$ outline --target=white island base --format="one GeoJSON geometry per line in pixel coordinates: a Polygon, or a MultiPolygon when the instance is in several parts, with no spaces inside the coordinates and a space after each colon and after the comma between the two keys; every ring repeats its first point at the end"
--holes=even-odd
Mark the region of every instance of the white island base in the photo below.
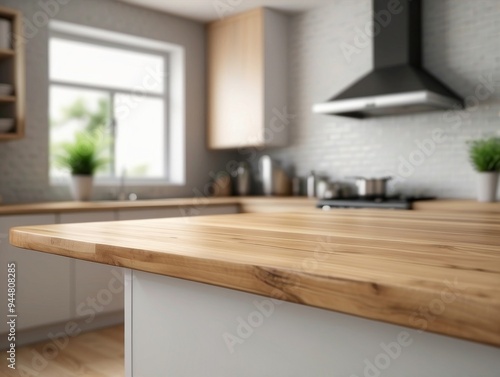
{"type": "Polygon", "coordinates": [[[126,348],[126,377],[203,377],[207,376],[222,377],[379,377],[498,377],[500,373],[500,348],[453,338],[307,306],[276,300],[266,297],[170,277],[126,269],[125,326],[126,348]]]}

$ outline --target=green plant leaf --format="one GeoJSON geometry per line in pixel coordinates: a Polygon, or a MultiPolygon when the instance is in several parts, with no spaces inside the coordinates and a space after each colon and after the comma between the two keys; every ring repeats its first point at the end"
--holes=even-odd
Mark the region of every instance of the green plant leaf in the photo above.
{"type": "Polygon", "coordinates": [[[500,138],[496,137],[490,137],[492,138],[474,140],[469,143],[469,153],[471,162],[477,172],[489,172],[500,171],[500,138]]]}
{"type": "Polygon", "coordinates": [[[102,156],[102,152],[107,144],[106,138],[102,136],[102,133],[96,132],[90,132],[80,132],[76,134],[74,142],[65,142],[58,145],[54,146],[54,163],[58,166],[70,170],[71,174],[76,175],[92,175],[97,171],[107,165],[110,161],[102,156]]]}

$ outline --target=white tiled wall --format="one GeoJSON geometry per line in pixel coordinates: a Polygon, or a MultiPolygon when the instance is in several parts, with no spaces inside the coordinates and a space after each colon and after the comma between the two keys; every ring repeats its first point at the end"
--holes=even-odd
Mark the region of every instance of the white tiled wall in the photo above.
{"type": "MultiPolygon", "coordinates": [[[[200,23],[177,17],[152,11],[111,0],[0,0],[0,5],[17,9],[21,11],[29,26],[26,47],[26,91],[27,97],[26,136],[22,141],[0,142],[0,193],[6,202],[25,202],[47,200],[70,199],[68,186],[56,187],[50,186],[48,176],[48,34],[47,19],[55,19],[177,44],[185,47],[186,56],[186,98],[188,98],[186,116],[186,141],[189,146],[186,155],[186,185],[127,188],[138,193],[139,197],[192,196],[194,188],[202,191],[206,182],[210,180],[209,172],[223,167],[230,158],[231,154],[209,152],[205,145],[205,39],[204,26],[200,23]]],[[[96,188],[94,198],[109,198],[110,192],[116,188],[96,188]]]]}
{"type": "Polygon", "coordinates": [[[312,169],[321,171],[336,181],[351,175],[377,176],[389,174],[398,177],[392,189],[413,193],[436,195],[442,197],[475,197],[475,175],[468,161],[466,141],[474,138],[492,134],[500,134],[500,0],[423,0],[423,64],[429,71],[462,96],[473,96],[483,77],[491,77],[494,82],[493,92],[488,99],[481,101],[480,107],[449,114],[440,112],[362,120],[311,114],[312,103],[325,101],[371,69],[372,63],[372,47],[371,43],[348,61],[341,51],[342,42],[352,44],[359,28],[363,30],[371,17],[371,0],[334,0],[327,6],[293,17],[290,24],[289,69],[289,111],[295,115],[291,127],[291,143],[289,148],[269,151],[274,157],[295,165],[298,174],[304,176],[312,169]],[[432,138],[433,132],[443,132],[444,137],[423,148],[427,154],[421,152],[417,144],[432,138]],[[457,118],[464,119],[458,125],[457,118]]]}
{"type": "MultiPolygon", "coordinates": [[[[299,175],[305,176],[310,169],[320,170],[336,181],[355,174],[374,176],[390,174],[398,177],[396,188],[405,191],[433,194],[443,197],[474,197],[474,176],[468,160],[465,141],[500,131],[500,0],[424,0],[424,66],[463,97],[474,94],[480,78],[492,76],[495,92],[475,110],[457,112],[464,121],[456,128],[456,120],[447,120],[443,112],[365,120],[311,114],[312,103],[326,100],[371,69],[371,42],[348,62],[342,53],[341,44],[353,43],[355,37],[371,19],[371,0],[333,0],[329,5],[292,17],[290,25],[289,66],[289,112],[295,115],[291,125],[291,143],[288,148],[265,151],[290,164],[294,164],[299,175]],[[435,130],[444,130],[447,140],[435,144],[434,151],[420,161],[417,143],[430,138],[435,130]],[[418,162],[410,167],[401,160],[418,162]]],[[[222,167],[233,158],[244,160],[249,154],[207,152],[205,145],[205,78],[203,25],[183,19],[156,13],[111,0],[45,0],[67,3],[53,18],[185,45],[187,54],[187,141],[189,146],[187,154],[187,185],[174,187],[131,188],[142,196],[193,196],[193,188],[202,191],[211,171],[222,167]]],[[[50,187],[48,179],[48,82],[47,27],[40,27],[26,45],[27,73],[27,137],[21,141],[0,143],[0,193],[6,202],[70,199],[68,187],[50,187]]],[[[40,2],[29,0],[0,0],[0,5],[20,9],[29,21],[41,10],[40,2]]],[[[96,189],[96,198],[107,198],[109,188],[96,189]]]]}

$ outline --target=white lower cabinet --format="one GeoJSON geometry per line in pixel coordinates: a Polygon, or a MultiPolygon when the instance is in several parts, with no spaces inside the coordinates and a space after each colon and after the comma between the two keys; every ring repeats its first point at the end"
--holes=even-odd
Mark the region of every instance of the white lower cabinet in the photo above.
{"type": "MultiPolygon", "coordinates": [[[[124,300],[123,289],[123,271],[121,268],[97,263],[78,260],[71,260],[71,266],[73,279],[71,301],[72,318],[84,319],[89,322],[94,320],[95,316],[112,312],[123,311],[124,300]]],[[[60,215],[59,223],[75,223],[96,222],[115,221],[116,215],[114,211],[106,211],[104,212],[90,212],[64,213],[60,215]]]]}
{"type": "Polygon", "coordinates": [[[70,259],[66,258],[17,248],[10,245],[8,241],[8,232],[11,227],[54,224],[56,220],[55,214],[40,214],[37,215],[0,216],[0,275],[2,281],[0,287],[0,311],[2,319],[0,323],[0,333],[5,333],[7,329],[7,324],[5,320],[7,313],[7,264],[14,262],[16,266],[16,309],[18,316],[16,320],[17,330],[24,330],[65,321],[71,316],[70,299],[71,294],[70,283],[70,259]]]}
{"type": "Polygon", "coordinates": [[[280,377],[328,376],[373,377],[448,377],[467,376],[498,377],[500,368],[500,348],[349,315],[196,282],[133,270],[127,270],[126,291],[127,303],[125,311],[125,377],[168,376],[190,376],[245,377],[265,376],[280,377]]]}
{"type": "Polygon", "coordinates": [[[189,206],[162,208],[142,209],[118,210],[117,215],[117,220],[135,220],[146,219],[163,218],[176,217],[181,218],[183,217],[208,215],[227,214],[239,213],[239,209],[238,205],[214,205],[208,206],[193,200],[193,205],[189,206]]]}
{"type": "Polygon", "coordinates": [[[180,216],[181,212],[178,208],[174,207],[167,208],[161,208],[141,209],[137,209],[117,210],[117,220],[133,220],[148,219],[163,218],[180,216]]]}
{"type": "Polygon", "coordinates": [[[239,213],[239,207],[236,205],[220,205],[216,206],[208,206],[199,209],[199,214],[197,215],[204,216],[210,215],[229,214],[234,214],[239,213]]]}
{"type": "MultiPolygon", "coordinates": [[[[79,320],[86,328],[99,327],[104,323],[115,324],[124,308],[124,285],[122,268],[84,261],[16,248],[9,244],[8,235],[10,227],[67,223],[103,222],[119,220],[129,220],[176,217],[204,215],[238,213],[238,205],[198,206],[141,209],[130,209],[114,211],[98,211],[9,216],[0,216],[0,277],[2,281],[0,288],[0,316],[7,319],[7,263],[16,262],[16,307],[18,315],[16,326],[18,331],[24,330],[37,332],[37,328],[61,324],[71,320],[79,320]],[[102,321],[93,321],[98,317],[102,321]]],[[[43,332],[30,338],[26,338],[26,342],[46,340],[43,332]]],[[[6,321],[0,321],[0,335],[6,333],[8,329],[6,321]]]]}

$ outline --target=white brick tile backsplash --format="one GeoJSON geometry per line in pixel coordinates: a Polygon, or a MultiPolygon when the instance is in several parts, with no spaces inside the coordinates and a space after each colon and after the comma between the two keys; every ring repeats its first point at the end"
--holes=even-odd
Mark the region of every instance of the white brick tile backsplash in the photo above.
{"type": "Polygon", "coordinates": [[[475,197],[475,175],[468,161],[466,142],[471,139],[492,134],[500,134],[500,1],[496,0],[423,0],[423,64],[426,69],[463,97],[473,96],[481,77],[492,77],[495,82],[493,94],[475,110],[471,109],[458,112],[449,120],[443,111],[363,120],[312,114],[311,105],[329,99],[372,68],[372,43],[348,62],[342,54],[340,47],[341,43],[352,43],[357,29],[363,29],[371,18],[371,0],[337,0],[326,6],[293,17],[290,24],[289,73],[289,104],[291,113],[298,116],[291,123],[291,145],[286,148],[266,151],[276,158],[295,166],[298,174],[304,176],[312,169],[321,171],[336,181],[352,175],[378,176],[387,174],[404,175],[392,189],[412,193],[435,195],[441,197],[475,197]],[[442,129],[446,139],[427,148],[428,155],[420,162],[419,144],[431,139],[436,129],[442,129]],[[454,128],[458,116],[463,120],[458,128],[454,128]],[[408,168],[407,163],[413,159],[415,163],[408,168]]]}

